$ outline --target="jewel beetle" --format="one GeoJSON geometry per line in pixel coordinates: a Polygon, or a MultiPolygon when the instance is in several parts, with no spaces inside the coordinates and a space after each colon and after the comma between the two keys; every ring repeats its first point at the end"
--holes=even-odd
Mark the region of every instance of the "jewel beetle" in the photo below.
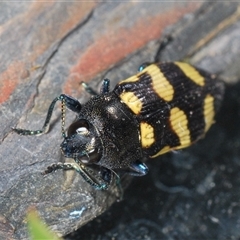
{"type": "Polygon", "coordinates": [[[107,189],[112,180],[114,175],[125,173],[136,176],[142,176],[148,173],[148,168],[145,163],[147,159],[156,157],[167,152],[184,148],[202,138],[214,122],[214,118],[223,98],[224,90],[224,84],[213,75],[183,62],[164,62],[160,63],[145,64],[140,67],[140,71],[135,75],[119,82],[112,91],[109,91],[109,79],[104,80],[99,94],[85,84],[85,89],[94,96],[83,106],[76,98],[63,94],[54,99],[49,108],[43,128],[35,131],[13,128],[14,131],[21,135],[39,135],[47,132],[54,107],[58,100],[62,105],[62,131],[63,141],[60,147],[64,156],[75,159],[75,163],[59,163],[53,164],[43,173],[46,174],[58,169],[75,169],[90,184],[97,189],[107,189]],[[66,107],[77,114],[77,118],[65,132],[64,128],[66,107]]]}

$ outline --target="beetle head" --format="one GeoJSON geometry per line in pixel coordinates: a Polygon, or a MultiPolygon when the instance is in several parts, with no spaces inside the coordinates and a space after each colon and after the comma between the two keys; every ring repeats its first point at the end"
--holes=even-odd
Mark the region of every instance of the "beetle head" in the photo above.
{"type": "Polygon", "coordinates": [[[96,163],[100,160],[101,156],[101,142],[93,125],[88,121],[84,119],[78,119],[77,121],[70,125],[69,129],[68,130],[67,135],[61,145],[61,149],[65,157],[72,158],[79,161],[84,164],[91,164],[96,163]]]}

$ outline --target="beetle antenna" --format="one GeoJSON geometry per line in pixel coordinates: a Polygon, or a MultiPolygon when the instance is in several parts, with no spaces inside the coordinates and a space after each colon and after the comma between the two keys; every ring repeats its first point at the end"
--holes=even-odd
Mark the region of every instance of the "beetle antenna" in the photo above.
{"type": "Polygon", "coordinates": [[[65,124],[66,108],[66,105],[65,98],[61,97],[63,98],[59,98],[61,99],[61,130],[62,136],[65,140],[66,137],[65,130],[64,128],[65,124]]]}

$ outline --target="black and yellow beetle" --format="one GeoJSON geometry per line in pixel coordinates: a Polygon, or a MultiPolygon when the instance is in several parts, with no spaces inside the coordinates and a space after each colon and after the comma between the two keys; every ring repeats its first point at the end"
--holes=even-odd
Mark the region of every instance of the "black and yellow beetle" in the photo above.
{"type": "Polygon", "coordinates": [[[64,139],[61,145],[61,149],[65,157],[74,159],[76,163],[59,163],[51,165],[44,173],[49,173],[57,169],[74,169],[81,174],[85,180],[97,189],[107,189],[115,173],[126,173],[137,176],[143,176],[148,172],[148,168],[144,163],[146,159],[153,158],[170,151],[185,148],[203,137],[213,123],[215,114],[219,108],[223,97],[224,84],[213,76],[184,62],[169,62],[152,64],[141,68],[138,74],[118,83],[113,91],[109,92],[109,80],[104,79],[101,92],[99,95],[86,85],[86,89],[94,96],[83,106],[75,99],[64,94],[54,99],[50,107],[42,130],[35,131],[19,129],[12,129],[20,135],[39,135],[47,132],[54,106],[57,101],[62,101],[62,134],[64,139]],[[71,124],[66,134],[64,130],[65,107],[78,114],[76,121],[71,124]]]}

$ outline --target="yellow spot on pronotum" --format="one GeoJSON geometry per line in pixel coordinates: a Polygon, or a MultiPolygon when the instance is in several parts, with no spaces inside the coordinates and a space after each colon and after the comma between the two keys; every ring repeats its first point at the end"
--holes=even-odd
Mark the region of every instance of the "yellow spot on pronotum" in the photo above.
{"type": "Polygon", "coordinates": [[[214,107],[214,99],[209,93],[204,100],[204,114],[205,126],[205,130],[203,131],[207,132],[210,127],[214,122],[214,114],[215,116],[214,107]]]}
{"type": "Polygon", "coordinates": [[[177,107],[174,108],[170,110],[170,123],[173,130],[177,135],[179,137],[180,143],[179,147],[175,148],[176,149],[184,148],[185,147],[191,145],[190,132],[188,128],[188,122],[187,117],[184,112],[177,107]]]}
{"type": "Polygon", "coordinates": [[[142,103],[140,99],[132,92],[123,92],[120,96],[121,100],[136,114],[140,114],[142,107],[142,103]]]}
{"type": "Polygon", "coordinates": [[[205,82],[205,80],[203,76],[192,66],[186,63],[180,62],[174,62],[184,73],[187,77],[191,79],[192,81],[201,86],[204,86],[205,82]]]}
{"type": "Polygon", "coordinates": [[[141,143],[143,148],[148,148],[155,142],[154,135],[154,128],[149,124],[145,122],[141,122],[140,125],[141,139],[141,143]]]}

